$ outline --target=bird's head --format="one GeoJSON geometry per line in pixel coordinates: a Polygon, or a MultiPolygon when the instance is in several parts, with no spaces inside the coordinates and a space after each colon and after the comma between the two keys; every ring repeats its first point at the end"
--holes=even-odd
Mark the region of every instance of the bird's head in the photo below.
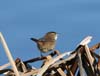
{"type": "Polygon", "coordinates": [[[45,39],[50,40],[57,40],[58,34],[57,33],[52,31],[52,32],[45,33],[47,34],[44,36],[45,39]]]}

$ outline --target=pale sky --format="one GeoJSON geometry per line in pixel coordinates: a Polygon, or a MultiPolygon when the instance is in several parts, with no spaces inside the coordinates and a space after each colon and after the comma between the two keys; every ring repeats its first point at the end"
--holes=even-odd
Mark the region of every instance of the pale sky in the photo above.
{"type": "MultiPolygon", "coordinates": [[[[60,50],[61,53],[68,51],[74,50],[79,42],[85,37],[89,35],[93,36],[93,38],[89,45],[90,46],[91,46],[99,42],[100,40],[100,0],[0,0],[0,32],[2,32],[7,42],[9,48],[15,60],[18,57],[22,59],[23,61],[36,57],[40,56],[40,54],[35,43],[30,40],[31,37],[40,38],[47,32],[52,31],[58,32],[59,34],[59,35],[55,49],[60,50]]],[[[1,65],[8,62],[8,60],[4,52],[4,50],[0,43],[0,65],[1,65]]],[[[38,63],[39,64],[33,64],[33,66],[35,65],[36,67],[40,64],[38,63]]]]}

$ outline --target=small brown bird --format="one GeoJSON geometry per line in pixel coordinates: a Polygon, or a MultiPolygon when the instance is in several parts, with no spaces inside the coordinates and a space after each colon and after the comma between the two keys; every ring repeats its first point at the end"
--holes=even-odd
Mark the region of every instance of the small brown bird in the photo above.
{"type": "Polygon", "coordinates": [[[56,42],[57,38],[57,33],[55,32],[49,32],[47,33],[46,33],[44,37],[39,39],[33,38],[30,39],[35,42],[36,42],[37,46],[40,51],[42,57],[42,53],[45,53],[50,51],[54,49],[55,47],[56,42]]]}

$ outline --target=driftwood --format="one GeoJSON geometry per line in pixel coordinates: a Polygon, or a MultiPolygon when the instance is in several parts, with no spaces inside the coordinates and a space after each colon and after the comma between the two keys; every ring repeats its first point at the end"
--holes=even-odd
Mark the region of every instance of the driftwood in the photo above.
{"type": "MultiPolygon", "coordinates": [[[[100,76],[100,58],[99,54],[96,54],[95,51],[100,48],[100,43],[98,43],[94,45],[91,47],[88,46],[88,45],[92,38],[91,36],[88,36],[80,42],[74,51],[62,53],[61,54],[58,50],[54,51],[48,55],[46,56],[34,58],[28,60],[22,61],[21,58],[16,58],[16,60],[14,61],[20,76],[100,76]],[[38,62],[36,61],[40,61],[44,62],[42,63],[40,68],[36,68],[31,65],[31,63],[38,62]]],[[[4,74],[4,76],[17,76],[13,69],[12,68],[8,68],[6,67],[11,66],[10,63],[6,63],[8,64],[5,64],[1,66],[0,67],[0,74],[4,74]]]]}

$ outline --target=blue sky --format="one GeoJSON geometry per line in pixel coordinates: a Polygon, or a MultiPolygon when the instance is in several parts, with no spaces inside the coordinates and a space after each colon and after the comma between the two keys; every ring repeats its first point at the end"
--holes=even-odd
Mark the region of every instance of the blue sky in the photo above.
{"type": "MultiPolygon", "coordinates": [[[[18,57],[22,59],[23,60],[25,60],[39,56],[40,56],[40,54],[37,48],[35,43],[30,40],[31,37],[39,38],[43,36],[46,32],[50,31],[54,31],[59,33],[59,35],[55,49],[60,50],[61,54],[62,53],[66,51],[74,50],[75,49],[77,44],[85,37],[89,35],[93,36],[93,38],[90,44],[88,45],[90,46],[94,45],[94,44],[99,42],[100,34],[99,30],[100,28],[100,0],[5,0],[0,0],[0,32],[2,32],[6,40],[10,50],[15,60],[18,57]]],[[[0,43],[0,65],[1,65],[8,62],[8,60],[0,43]]],[[[39,63],[36,65],[37,66],[39,63]]]]}

